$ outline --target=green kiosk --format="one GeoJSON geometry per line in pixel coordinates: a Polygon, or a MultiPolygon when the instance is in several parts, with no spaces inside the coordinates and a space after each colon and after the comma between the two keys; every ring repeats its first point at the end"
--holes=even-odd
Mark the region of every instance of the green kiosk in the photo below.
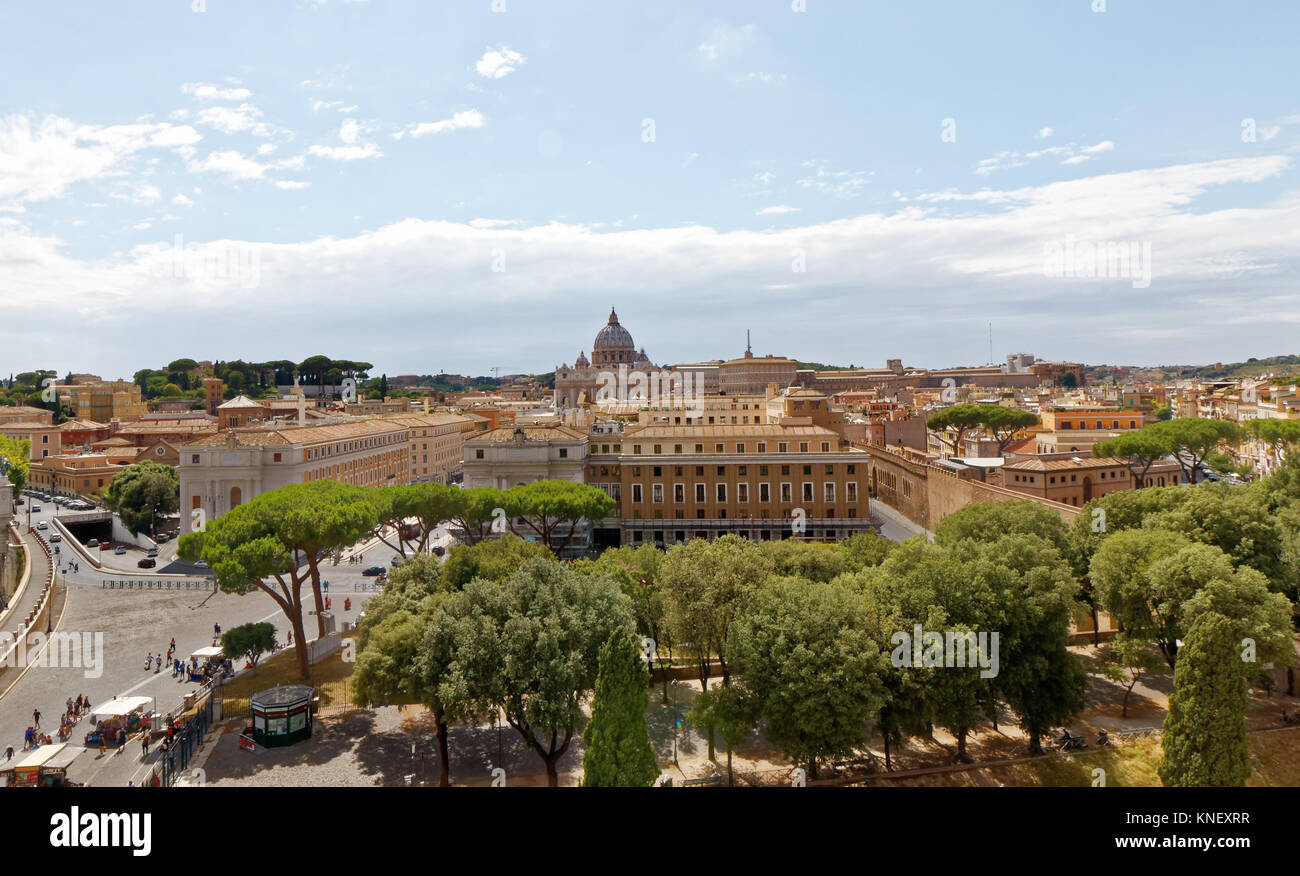
{"type": "Polygon", "coordinates": [[[311,700],[314,692],[312,687],[303,685],[286,685],[255,693],[251,699],[251,710],[253,718],[253,741],[265,747],[275,747],[286,746],[310,738],[312,731],[311,700]]]}

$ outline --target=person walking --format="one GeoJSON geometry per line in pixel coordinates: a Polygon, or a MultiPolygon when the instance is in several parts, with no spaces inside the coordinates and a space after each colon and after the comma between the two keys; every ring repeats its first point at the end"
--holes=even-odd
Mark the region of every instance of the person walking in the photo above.
{"type": "Polygon", "coordinates": [[[6,761],[11,760],[14,755],[14,750],[12,746],[8,746],[6,749],[5,756],[6,761]]]}
{"type": "Polygon", "coordinates": [[[142,733],[141,737],[142,743],[142,750],[143,752],[142,759],[147,759],[149,746],[149,736],[147,731],[142,733]]]}
{"type": "Polygon", "coordinates": [[[100,756],[105,756],[107,748],[106,737],[105,733],[100,733],[98,737],[100,756]]]}
{"type": "Polygon", "coordinates": [[[25,730],[23,751],[25,751],[34,745],[35,736],[33,728],[30,726],[25,730]]]}
{"type": "Polygon", "coordinates": [[[40,727],[40,722],[41,714],[38,707],[33,711],[34,727],[38,730],[40,727]]]}
{"type": "Polygon", "coordinates": [[[162,663],[162,656],[158,655],[156,658],[155,669],[155,673],[161,672],[160,671],[162,663]]]}

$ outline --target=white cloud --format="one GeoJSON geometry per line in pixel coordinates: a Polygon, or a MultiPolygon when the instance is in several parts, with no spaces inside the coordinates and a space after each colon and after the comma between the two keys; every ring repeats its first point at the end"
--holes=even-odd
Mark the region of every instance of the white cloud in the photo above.
{"type": "Polygon", "coordinates": [[[376,143],[368,143],[362,146],[350,146],[334,147],[319,145],[311,145],[307,151],[313,156],[335,160],[354,160],[383,156],[376,143]]]}
{"type": "Polygon", "coordinates": [[[275,182],[276,187],[285,190],[295,190],[304,189],[310,187],[311,183],[303,181],[284,180],[280,180],[275,182]]]}
{"type": "Polygon", "coordinates": [[[195,116],[198,123],[210,126],[226,134],[234,134],[247,131],[255,136],[264,137],[269,136],[273,132],[261,119],[263,113],[258,107],[245,103],[236,107],[222,106],[206,107],[195,116]]]}
{"type": "Polygon", "coordinates": [[[739,56],[748,47],[756,42],[758,35],[758,28],[752,24],[737,26],[722,24],[713,28],[710,34],[697,47],[698,54],[706,61],[713,62],[730,59],[739,56]]]}
{"type": "Polygon", "coordinates": [[[279,147],[275,144],[269,143],[262,143],[257,148],[257,155],[268,155],[276,151],[279,147]]]}
{"type": "Polygon", "coordinates": [[[484,127],[487,121],[484,115],[476,109],[470,109],[460,112],[454,113],[451,118],[433,122],[420,123],[409,127],[404,131],[397,132],[393,135],[395,139],[402,139],[404,134],[408,134],[412,137],[419,137],[461,129],[471,129],[484,127]]]}
{"type": "MultiPolygon", "coordinates": [[[[1064,145],[1047,147],[1024,153],[1018,151],[1008,150],[1001,151],[988,158],[982,160],[976,165],[975,174],[982,176],[988,176],[995,172],[1025,166],[1031,161],[1046,157],[1060,159],[1059,163],[1068,167],[1084,163],[1096,155],[1114,150],[1115,146],[1114,141],[1106,140],[1090,146],[1072,142],[1064,145]]],[[[1045,127],[1044,131],[1051,131],[1045,127]]]]}
{"type": "Polygon", "coordinates": [[[1054,129],[1050,127],[1042,127],[1035,135],[1035,139],[1046,139],[1051,137],[1054,133],[1054,129]]]}
{"type": "Polygon", "coordinates": [[[360,138],[361,130],[360,125],[353,119],[347,119],[342,123],[339,136],[343,143],[350,145],[356,144],[360,138]]]}
{"type": "Polygon", "coordinates": [[[207,83],[186,83],[181,86],[181,91],[192,96],[201,101],[223,100],[228,101],[245,100],[251,96],[252,92],[246,88],[238,87],[224,87],[207,83]]]}
{"type": "Polygon", "coordinates": [[[504,46],[496,50],[489,48],[485,53],[475,64],[475,68],[480,76],[491,79],[501,79],[513,72],[526,63],[526,59],[522,54],[504,46]]]}
{"type": "Polygon", "coordinates": [[[190,198],[182,194],[178,194],[171,199],[171,204],[182,207],[189,207],[193,206],[195,202],[190,198]]]}
{"type": "Polygon", "coordinates": [[[843,171],[831,170],[828,162],[824,160],[804,161],[802,166],[813,169],[811,174],[797,180],[795,184],[807,189],[811,189],[842,198],[850,198],[855,196],[870,183],[870,179],[874,172],[862,171],[843,171]]]}
{"type": "Polygon", "coordinates": [[[233,181],[263,179],[270,167],[245,156],[235,149],[211,153],[204,160],[188,162],[187,167],[191,172],[212,173],[223,175],[233,181]]]}
{"type": "Polygon", "coordinates": [[[762,208],[756,212],[756,215],[761,216],[787,214],[799,212],[800,208],[786,205],[775,205],[762,208]]]}

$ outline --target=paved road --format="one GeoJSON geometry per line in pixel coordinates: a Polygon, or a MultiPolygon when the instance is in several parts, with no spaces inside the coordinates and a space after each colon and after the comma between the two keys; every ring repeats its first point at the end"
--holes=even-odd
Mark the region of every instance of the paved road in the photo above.
{"type": "Polygon", "coordinates": [[[925,535],[932,540],[932,535],[923,528],[909,520],[896,510],[877,499],[872,499],[871,504],[871,512],[875,520],[879,523],[881,535],[894,541],[901,542],[919,534],[925,535]]]}

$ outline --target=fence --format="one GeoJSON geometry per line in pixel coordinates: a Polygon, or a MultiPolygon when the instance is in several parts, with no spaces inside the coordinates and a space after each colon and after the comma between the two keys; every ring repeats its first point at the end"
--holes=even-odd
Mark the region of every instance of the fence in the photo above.
{"type": "Polygon", "coordinates": [[[101,579],[101,589],[132,589],[181,590],[193,590],[214,591],[216,587],[215,580],[205,578],[200,580],[192,579],[101,579]]]}
{"type": "Polygon", "coordinates": [[[174,736],[167,750],[154,766],[146,783],[150,787],[170,787],[174,785],[198,750],[208,730],[213,725],[214,707],[214,698],[210,687],[193,715],[174,736]]]}

